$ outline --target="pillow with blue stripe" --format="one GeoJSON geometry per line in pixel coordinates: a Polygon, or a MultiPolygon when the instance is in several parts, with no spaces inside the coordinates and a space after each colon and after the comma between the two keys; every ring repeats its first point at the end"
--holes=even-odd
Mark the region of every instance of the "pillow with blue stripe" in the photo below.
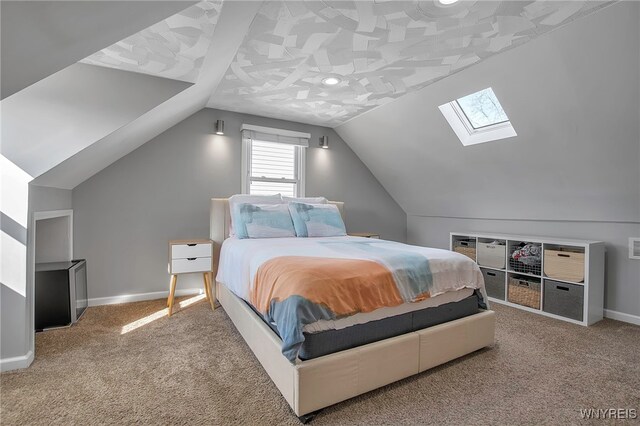
{"type": "MultiPolygon", "coordinates": [[[[257,195],[241,194],[232,195],[228,200],[230,210],[231,214],[239,204],[247,203],[254,204],[267,204],[271,205],[276,204],[283,204],[282,198],[281,194],[269,195],[257,195]]],[[[229,236],[235,236],[235,231],[234,218],[232,213],[231,215],[231,220],[229,232],[229,236]]]]}
{"type": "Polygon", "coordinates": [[[312,204],[293,202],[288,204],[297,237],[323,237],[342,236],[346,235],[346,229],[338,208],[332,204],[312,204]]]}
{"type": "Polygon", "coordinates": [[[236,205],[231,213],[234,225],[235,235],[238,239],[255,238],[271,238],[296,237],[295,231],[289,210],[286,204],[263,204],[241,203],[236,205]]]}

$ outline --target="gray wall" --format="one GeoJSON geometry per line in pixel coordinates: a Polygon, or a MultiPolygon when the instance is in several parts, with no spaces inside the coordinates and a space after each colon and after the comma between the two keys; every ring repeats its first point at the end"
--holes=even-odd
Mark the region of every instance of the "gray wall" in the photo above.
{"type": "Polygon", "coordinates": [[[35,263],[57,262],[72,260],[69,256],[71,243],[69,233],[71,218],[67,216],[47,219],[36,220],[35,263]]]}
{"type": "Polygon", "coordinates": [[[72,205],[72,190],[30,185],[29,192],[30,190],[30,211],[35,212],[61,210],[71,209],[72,205]]]}
{"type": "MultiPolygon", "coordinates": [[[[379,232],[385,238],[404,241],[406,234],[406,215],[346,144],[330,129],[210,109],[204,109],[170,129],[79,185],[73,191],[74,227],[74,255],[88,260],[89,297],[94,298],[168,290],[167,260],[167,240],[183,238],[207,238],[209,234],[209,200],[213,197],[226,197],[241,191],[241,148],[240,125],[246,123],[309,132],[312,136],[306,159],[306,195],[325,195],[328,199],[346,201],[347,229],[352,232],[361,231],[379,232]],[[225,121],[225,136],[213,135],[213,123],[217,118],[225,121]],[[330,150],[316,148],[320,135],[329,135],[330,150]]],[[[180,278],[178,288],[201,288],[201,276],[180,278]]]]}
{"type": "MultiPolygon", "coordinates": [[[[33,348],[33,314],[32,273],[33,252],[30,248],[27,252],[26,283],[25,297],[3,284],[0,288],[0,359],[22,356],[33,348]]],[[[26,232],[27,246],[32,249],[34,245],[33,229],[31,225],[34,212],[41,211],[70,209],[72,205],[72,191],[41,187],[29,185],[29,192],[28,225],[26,232]]]]}
{"type": "Polygon", "coordinates": [[[336,130],[371,170],[408,215],[408,241],[446,248],[448,232],[456,230],[473,230],[598,239],[607,242],[607,273],[606,308],[640,316],[640,261],[628,259],[625,249],[628,237],[640,235],[640,28],[640,3],[620,2],[571,23],[521,46],[495,56],[405,97],[376,109],[339,126],[336,130]],[[518,134],[515,138],[467,147],[462,146],[438,109],[440,104],[487,87],[494,89],[518,134]]]}

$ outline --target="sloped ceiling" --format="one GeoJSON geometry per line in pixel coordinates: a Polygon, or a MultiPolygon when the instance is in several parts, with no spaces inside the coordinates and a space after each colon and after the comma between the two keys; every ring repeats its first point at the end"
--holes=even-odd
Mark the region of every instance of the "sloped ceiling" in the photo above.
{"type": "MultiPolygon", "coordinates": [[[[267,1],[262,5],[220,85],[208,102],[209,107],[333,127],[376,107],[387,103],[503,51],[527,42],[544,33],[600,8],[606,1],[486,1],[464,0],[449,6],[442,5],[438,0],[408,1],[313,1],[267,1]],[[337,76],[343,81],[333,88],[320,83],[326,76],[337,76]]],[[[93,55],[82,62],[193,82],[203,57],[198,44],[206,38],[211,24],[200,25],[202,8],[213,17],[219,9],[215,2],[201,3],[141,33],[93,55]]]]}
{"type": "Polygon", "coordinates": [[[507,49],[525,43],[542,34],[598,8],[603,1],[462,1],[446,7],[436,0],[421,1],[307,1],[269,1],[262,7],[222,83],[207,105],[211,107],[329,126],[335,126],[371,109],[389,102],[507,49]],[[328,75],[337,75],[343,80],[338,86],[329,88],[320,83],[328,75]]]}
{"type": "Polygon", "coordinates": [[[145,31],[133,37],[139,41],[146,36],[148,44],[160,51],[160,38],[176,49],[171,55],[182,58],[191,58],[194,66],[187,72],[195,84],[167,78],[161,74],[183,68],[180,59],[163,70],[153,69],[152,76],[143,66],[156,60],[158,56],[148,57],[149,61],[140,61],[141,72],[131,72],[113,67],[102,67],[81,63],[74,64],[2,100],[2,154],[32,176],[35,184],[70,189],[155,136],[204,107],[237,51],[261,2],[228,2],[221,7],[219,2],[206,2],[191,16],[181,15],[167,19],[171,28],[168,32],[182,35],[172,40],[167,33],[145,31]],[[150,40],[158,36],[156,43],[150,40]]]}
{"type": "Polygon", "coordinates": [[[32,176],[38,176],[70,157],[184,90],[191,85],[187,83],[81,64],[75,64],[26,88],[2,101],[2,125],[0,131],[2,142],[2,154],[32,176]]]}
{"type": "Polygon", "coordinates": [[[222,1],[204,1],[183,10],[156,24],[110,46],[82,60],[83,63],[148,74],[161,77],[195,83],[209,48],[222,5],[222,1]]]}
{"type": "Polygon", "coordinates": [[[109,45],[149,26],[195,3],[191,1],[10,1],[2,0],[0,4],[1,82],[1,98],[3,99],[109,45]]]}
{"type": "MultiPolygon", "coordinates": [[[[213,22],[217,20],[213,33],[209,40],[207,52],[199,65],[195,83],[176,95],[132,119],[127,123],[61,162],[35,179],[34,183],[38,185],[71,189],[164,131],[168,129],[204,107],[224,75],[261,3],[246,1],[231,1],[223,3],[219,15],[206,8],[200,8],[201,16],[205,16],[213,22]]],[[[132,73],[113,69],[109,71],[172,82],[172,80],[148,75],[148,70],[132,73]]],[[[194,28],[202,28],[202,22],[196,19],[186,22],[194,28]]],[[[100,69],[92,65],[78,64],[81,66],[100,69]]],[[[197,44],[196,38],[192,37],[188,40],[197,44]]],[[[173,81],[174,83],[187,84],[183,82],[173,81]]]]}
{"type": "MultiPolygon", "coordinates": [[[[203,106],[334,127],[390,102],[413,94],[474,64],[481,64],[507,49],[529,42],[540,35],[600,8],[607,3],[599,1],[462,1],[445,7],[436,0],[414,1],[370,1],[204,1],[84,58],[82,66],[96,66],[194,84],[91,144],[77,144],[69,134],[67,144],[85,147],[51,169],[33,167],[41,174],[38,184],[71,188],[203,106]],[[321,85],[321,79],[330,75],[338,75],[343,82],[331,88],[321,85]]],[[[57,124],[65,127],[64,119],[57,124]]]]}
{"type": "Polygon", "coordinates": [[[640,223],[640,128],[637,123],[640,105],[640,2],[619,2],[515,49],[496,56],[338,126],[334,129],[350,146],[410,217],[425,216],[469,219],[460,226],[473,226],[473,219],[558,220],[640,223]],[[464,147],[439,111],[438,105],[491,86],[518,133],[517,137],[464,147]]]}

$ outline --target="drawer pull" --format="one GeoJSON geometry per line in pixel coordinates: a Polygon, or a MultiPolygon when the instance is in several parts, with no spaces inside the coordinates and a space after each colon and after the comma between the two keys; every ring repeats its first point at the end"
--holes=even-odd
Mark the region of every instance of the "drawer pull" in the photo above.
{"type": "Polygon", "coordinates": [[[569,291],[569,288],[564,286],[556,286],[556,289],[565,291],[569,291]]]}
{"type": "Polygon", "coordinates": [[[191,244],[187,244],[187,246],[192,247],[198,245],[195,243],[189,243],[191,244]]]}
{"type": "Polygon", "coordinates": [[[187,260],[191,261],[196,260],[195,256],[194,258],[187,258],[187,260]]]}
{"type": "Polygon", "coordinates": [[[564,257],[568,258],[571,257],[569,254],[559,253],[556,255],[560,257],[564,257]]]}
{"type": "Polygon", "coordinates": [[[491,272],[487,272],[487,275],[495,277],[496,275],[495,273],[491,272]]]}

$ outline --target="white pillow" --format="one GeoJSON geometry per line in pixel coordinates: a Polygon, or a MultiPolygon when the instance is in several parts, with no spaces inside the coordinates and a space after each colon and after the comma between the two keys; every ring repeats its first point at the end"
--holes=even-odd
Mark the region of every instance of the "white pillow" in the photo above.
{"type": "Polygon", "coordinates": [[[327,204],[328,200],[324,197],[292,197],[282,196],[283,202],[286,203],[293,202],[311,204],[327,204]]]}
{"type": "Polygon", "coordinates": [[[235,226],[235,236],[240,239],[249,238],[272,238],[295,237],[296,235],[294,227],[287,204],[263,204],[241,203],[235,205],[234,209],[231,213],[235,226]]]}
{"type": "Polygon", "coordinates": [[[234,227],[233,213],[237,205],[246,203],[257,204],[281,204],[283,203],[281,194],[269,195],[257,195],[241,194],[237,194],[232,196],[228,199],[231,216],[231,223],[229,232],[230,236],[235,236],[234,227]]]}

